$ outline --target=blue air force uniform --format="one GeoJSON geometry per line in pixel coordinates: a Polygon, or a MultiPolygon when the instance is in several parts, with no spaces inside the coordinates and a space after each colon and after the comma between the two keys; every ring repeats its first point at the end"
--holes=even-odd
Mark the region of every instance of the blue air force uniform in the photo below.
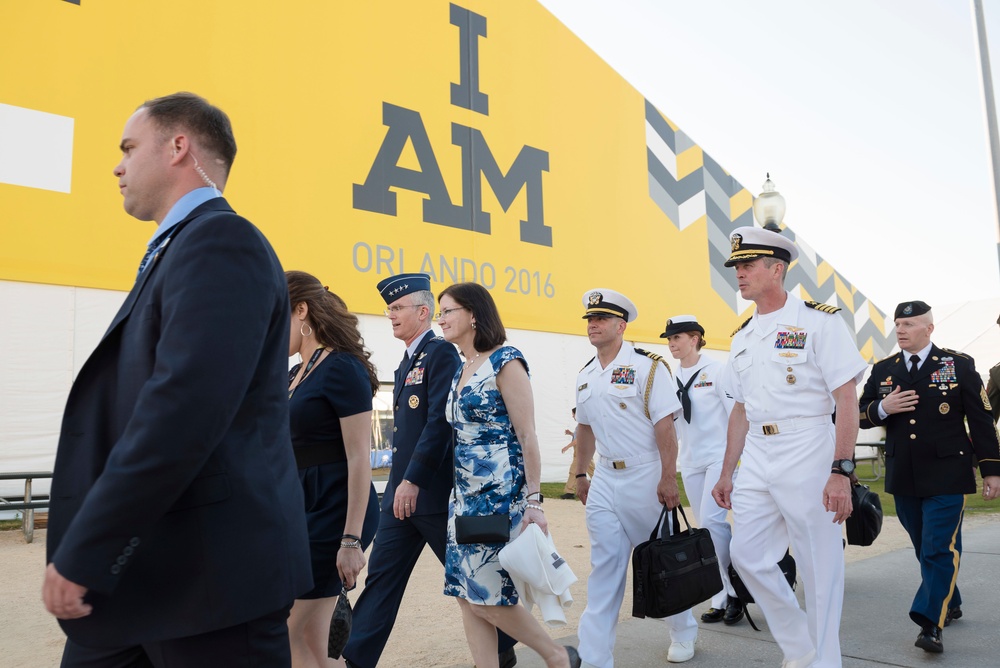
{"type": "MultiPolygon", "coordinates": [[[[351,666],[371,668],[377,665],[393,627],[409,577],[426,543],[443,564],[445,555],[449,498],[454,479],[452,429],[445,418],[445,407],[452,380],[462,362],[454,346],[427,329],[413,344],[395,372],[393,399],[394,421],[392,466],[382,502],[377,532],[371,550],[364,590],[354,606],[352,634],[343,654],[351,666]],[[420,490],[410,516],[401,520],[393,515],[393,505],[396,489],[404,480],[417,485],[420,490]]],[[[401,274],[380,282],[378,288],[387,304],[413,292],[430,289],[429,277],[424,274],[401,274]],[[396,285],[405,280],[405,290],[396,285]]],[[[516,641],[501,633],[501,650],[509,649],[516,641]]]]}

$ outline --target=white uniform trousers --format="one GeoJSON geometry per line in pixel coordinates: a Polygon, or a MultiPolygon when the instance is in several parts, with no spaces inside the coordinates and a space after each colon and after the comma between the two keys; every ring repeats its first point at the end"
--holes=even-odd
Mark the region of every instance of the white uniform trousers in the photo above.
{"type": "Polygon", "coordinates": [[[834,425],[815,426],[776,435],[748,434],[732,496],[735,525],[731,550],[733,562],[764,615],[771,632],[784,654],[785,660],[797,666],[841,667],[839,632],[844,590],[844,560],[841,525],[832,522],[835,513],[824,510],[822,492],[829,478],[835,447],[834,425]],[[777,564],[790,544],[804,586],[806,613],[802,610],[777,564]]]}
{"type": "MultiPolygon", "coordinates": [[[[662,507],[657,498],[656,488],[660,478],[661,465],[658,460],[622,469],[614,469],[600,463],[596,468],[586,505],[586,521],[591,544],[591,570],[587,587],[587,604],[579,623],[579,654],[586,665],[601,668],[614,668],[613,652],[617,625],[625,590],[632,550],[637,544],[647,541],[656,524],[662,507]]],[[[689,610],[664,619],[673,641],[695,641],[698,628],[693,613],[689,610]]]]}
{"type": "Polygon", "coordinates": [[[729,579],[728,570],[730,563],[730,546],[732,538],[732,531],[727,519],[728,511],[716,503],[711,493],[721,474],[722,461],[705,467],[681,469],[685,492],[696,523],[710,532],[717,556],[723,583],[723,589],[711,599],[711,608],[722,609],[726,607],[728,596],[736,596],[729,579]]]}

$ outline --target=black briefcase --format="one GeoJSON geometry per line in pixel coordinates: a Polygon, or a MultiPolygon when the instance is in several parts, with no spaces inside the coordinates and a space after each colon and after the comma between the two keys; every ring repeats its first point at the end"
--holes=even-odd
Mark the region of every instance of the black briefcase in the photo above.
{"type": "Polygon", "coordinates": [[[845,522],[848,545],[870,546],[878,536],[882,528],[883,512],[879,495],[865,485],[856,484],[852,488],[852,513],[845,522]]]}
{"type": "Polygon", "coordinates": [[[723,584],[714,545],[707,529],[691,528],[681,507],[670,511],[673,535],[659,537],[668,511],[665,505],[649,540],[637,546],[632,554],[633,578],[633,617],[662,618],[682,612],[710,598],[722,590],[723,584]],[[681,532],[678,518],[678,509],[687,529],[681,532]]]}
{"type": "MultiPolygon", "coordinates": [[[[746,618],[751,627],[756,631],[760,631],[750,615],[749,605],[755,602],[753,597],[735,568],[730,562],[728,573],[731,585],[743,607],[746,618]]],[[[796,562],[787,549],[784,557],[777,563],[790,587],[794,591],[796,587],[796,562]]]]}

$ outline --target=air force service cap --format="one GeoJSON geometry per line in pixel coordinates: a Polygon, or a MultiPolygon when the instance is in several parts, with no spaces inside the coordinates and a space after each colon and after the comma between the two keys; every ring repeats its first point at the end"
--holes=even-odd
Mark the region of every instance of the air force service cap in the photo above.
{"type": "Polygon", "coordinates": [[[732,252],[729,258],[725,263],[725,267],[731,267],[741,262],[749,262],[759,258],[773,258],[789,263],[795,260],[798,256],[798,251],[793,242],[779,233],[753,226],[737,227],[731,235],[731,246],[732,252]]]}
{"type": "Polygon", "coordinates": [[[619,317],[628,322],[634,321],[637,317],[637,310],[633,302],[619,292],[604,288],[596,288],[583,293],[582,302],[586,309],[585,314],[581,317],[585,319],[591,317],[619,317]]]}
{"type": "Polygon", "coordinates": [[[664,332],[660,334],[660,338],[668,338],[675,334],[689,332],[697,332],[703,336],[705,332],[704,328],[699,324],[694,315],[678,315],[667,320],[664,332]]]}
{"type": "Polygon", "coordinates": [[[402,273],[382,280],[377,285],[377,289],[387,305],[392,303],[404,296],[416,292],[430,290],[430,276],[423,273],[402,273]]]}
{"type": "Polygon", "coordinates": [[[931,310],[931,306],[922,301],[909,301],[898,304],[895,310],[894,319],[914,317],[925,314],[931,310]]]}

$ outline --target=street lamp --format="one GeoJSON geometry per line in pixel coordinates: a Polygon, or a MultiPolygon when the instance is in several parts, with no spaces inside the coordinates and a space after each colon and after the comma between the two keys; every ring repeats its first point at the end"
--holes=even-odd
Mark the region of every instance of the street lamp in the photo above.
{"type": "Polygon", "coordinates": [[[754,217],[764,229],[780,233],[780,227],[786,210],[785,200],[776,189],[767,172],[767,179],[762,186],[763,190],[753,202],[754,217]]]}

